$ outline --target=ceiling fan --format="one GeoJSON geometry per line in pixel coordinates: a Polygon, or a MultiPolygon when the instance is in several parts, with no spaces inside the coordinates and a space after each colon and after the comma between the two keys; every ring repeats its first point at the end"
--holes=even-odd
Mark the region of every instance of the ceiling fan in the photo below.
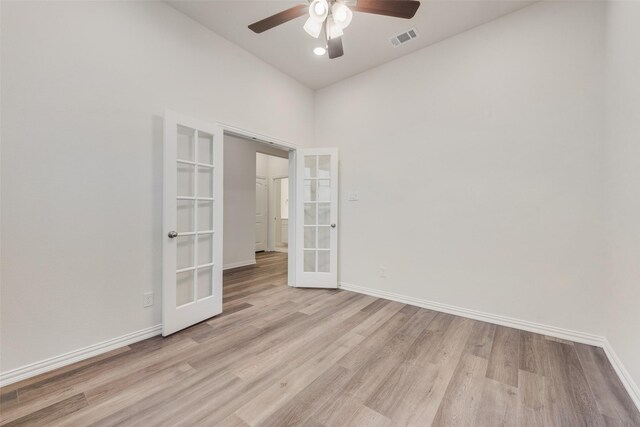
{"type": "MultiPolygon", "coordinates": [[[[407,19],[412,19],[419,7],[421,2],[414,0],[308,0],[309,4],[298,5],[256,22],[247,27],[256,33],[260,33],[297,18],[308,14],[308,18],[303,27],[308,34],[315,38],[318,38],[323,31],[327,42],[328,55],[330,59],[338,58],[343,55],[342,35],[344,30],[350,23],[354,11],[407,19]]],[[[320,49],[321,54],[324,54],[324,50],[320,49]]]]}

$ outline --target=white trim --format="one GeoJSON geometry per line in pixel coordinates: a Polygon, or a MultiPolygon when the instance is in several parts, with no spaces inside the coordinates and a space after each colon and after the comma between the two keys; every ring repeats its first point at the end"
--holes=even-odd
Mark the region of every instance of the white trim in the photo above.
{"type": "MultiPolygon", "coordinates": [[[[275,215],[277,210],[276,205],[276,199],[275,195],[276,189],[275,181],[279,179],[287,179],[290,177],[287,175],[279,175],[270,177],[269,182],[269,212],[268,235],[268,251],[273,252],[277,252],[276,243],[277,239],[275,231],[276,227],[276,219],[275,215]]],[[[289,162],[289,158],[285,159],[289,162]]]]}
{"type": "Polygon", "coordinates": [[[603,347],[605,339],[600,336],[591,334],[537,323],[460,307],[384,291],[364,287],[340,282],[339,287],[343,289],[416,306],[486,322],[519,329],[594,346],[603,347]]]}
{"type": "Polygon", "coordinates": [[[251,265],[255,265],[257,260],[253,259],[252,260],[248,260],[242,261],[226,264],[225,265],[224,263],[223,270],[227,270],[251,265]]]}
{"type": "Polygon", "coordinates": [[[296,187],[297,175],[297,162],[299,159],[296,149],[289,151],[289,167],[288,171],[289,179],[289,208],[288,231],[288,287],[296,287],[296,241],[296,197],[297,191],[296,187]]]}
{"type": "Polygon", "coordinates": [[[294,143],[287,141],[282,140],[275,138],[262,134],[231,125],[220,122],[217,123],[223,128],[223,130],[225,133],[250,139],[255,140],[269,144],[278,146],[283,149],[288,150],[293,150],[301,148],[300,146],[294,143]]]}
{"type": "Polygon", "coordinates": [[[640,412],[640,389],[624,366],[607,339],[605,337],[603,348],[610,362],[625,388],[638,409],[640,412]]]}
{"type": "Polygon", "coordinates": [[[131,344],[162,334],[162,325],[160,324],[95,344],[37,362],[5,372],[0,373],[0,388],[13,383],[33,377],[37,375],[81,361],[116,349],[131,344]]]}
{"type": "Polygon", "coordinates": [[[340,282],[338,288],[416,306],[456,315],[463,317],[523,330],[603,348],[608,359],[634,403],[640,411],[640,389],[624,366],[607,339],[601,336],[513,318],[450,305],[366,287],[340,282]]]}
{"type": "MultiPolygon", "coordinates": [[[[257,181],[260,179],[264,180],[266,188],[266,205],[265,221],[266,231],[266,241],[264,244],[265,248],[262,250],[257,248],[254,242],[255,252],[262,251],[270,251],[270,214],[271,216],[270,209],[271,196],[270,193],[270,187],[269,176],[256,175],[256,187],[257,185],[257,181]]],[[[256,215],[257,213],[257,198],[256,200],[256,215]]],[[[223,265],[223,270],[225,268],[223,265]]]]}

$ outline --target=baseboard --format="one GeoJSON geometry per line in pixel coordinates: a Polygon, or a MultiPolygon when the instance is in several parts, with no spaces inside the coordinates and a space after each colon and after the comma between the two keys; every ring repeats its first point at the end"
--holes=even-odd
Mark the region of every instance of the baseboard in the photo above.
{"type": "Polygon", "coordinates": [[[127,334],[57,356],[27,365],[5,372],[0,373],[0,387],[26,379],[33,377],[37,375],[81,361],[107,352],[160,334],[162,329],[162,325],[157,325],[148,328],[127,334]]]}
{"type": "Polygon", "coordinates": [[[541,334],[603,348],[611,364],[614,368],[625,388],[640,411],[640,389],[626,369],[605,337],[528,321],[464,308],[380,290],[340,282],[339,287],[342,289],[429,309],[473,319],[541,334]]]}
{"type": "Polygon", "coordinates": [[[242,267],[256,264],[256,259],[251,259],[253,260],[248,260],[231,263],[225,264],[223,266],[223,270],[225,270],[242,267]]]}
{"type": "MultiPolygon", "coordinates": [[[[341,282],[338,286],[342,289],[425,308],[486,322],[529,331],[568,340],[596,346],[603,348],[610,362],[636,406],[640,409],[640,389],[624,366],[607,339],[596,335],[536,323],[435,302],[385,291],[373,289],[341,282]]],[[[13,383],[102,354],[107,352],[160,334],[162,329],[162,325],[157,325],[108,340],[80,349],[47,359],[5,372],[0,373],[0,388],[13,383]]],[[[243,265],[256,264],[254,261],[243,265]]]]}
{"type": "Polygon", "coordinates": [[[603,348],[609,360],[628,393],[638,409],[640,411],[640,389],[624,366],[607,339],[605,339],[603,348]]]}
{"type": "Polygon", "coordinates": [[[364,287],[341,282],[339,287],[343,289],[399,302],[433,310],[447,313],[490,323],[519,329],[594,346],[603,347],[604,343],[604,337],[582,332],[541,324],[524,320],[479,311],[398,294],[364,287]]]}

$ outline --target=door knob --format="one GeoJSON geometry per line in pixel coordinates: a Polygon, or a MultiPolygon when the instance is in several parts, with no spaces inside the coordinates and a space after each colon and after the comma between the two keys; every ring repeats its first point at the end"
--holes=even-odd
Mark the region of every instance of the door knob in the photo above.
{"type": "Polygon", "coordinates": [[[177,232],[172,230],[172,231],[169,232],[168,235],[169,238],[174,238],[178,236],[178,233],[177,232]]]}
{"type": "Polygon", "coordinates": [[[336,228],[336,224],[334,222],[332,225],[331,223],[331,228],[336,228]]]}

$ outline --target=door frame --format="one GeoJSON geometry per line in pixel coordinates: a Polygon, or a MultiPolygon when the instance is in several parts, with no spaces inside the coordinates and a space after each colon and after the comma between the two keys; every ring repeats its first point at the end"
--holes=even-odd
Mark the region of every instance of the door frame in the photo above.
{"type": "MultiPolygon", "coordinates": [[[[297,166],[296,162],[298,149],[304,148],[299,145],[255,132],[239,127],[220,122],[216,122],[222,130],[222,140],[224,145],[225,135],[231,135],[271,145],[281,149],[289,151],[289,165],[288,169],[289,187],[289,206],[295,206],[296,196],[296,180],[297,166]]],[[[289,213],[288,230],[289,241],[288,248],[288,286],[295,287],[296,279],[296,243],[295,245],[296,229],[295,225],[296,214],[295,209],[290,209],[289,213]]]]}
{"type": "MultiPolygon", "coordinates": [[[[276,243],[277,239],[275,231],[276,227],[276,223],[275,214],[277,210],[276,205],[277,201],[275,195],[276,190],[275,185],[275,181],[280,179],[289,178],[287,174],[286,176],[277,176],[271,177],[269,184],[269,247],[269,251],[275,251],[276,243]],[[271,234],[271,230],[273,230],[273,237],[271,234]]],[[[290,214],[291,209],[290,207],[289,212],[290,214]]]]}
{"type": "MultiPolygon", "coordinates": [[[[256,181],[259,179],[263,179],[265,183],[266,189],[266,209],[264,225],[266,227],[265,240],[264,247],[266,248],[262,251],[265,252],[269,251],[270,241],[269,243],[270,209],[270,197],[269,176],[256,175],[256,181]]],[[[256,247],[256,252],[258,252],[256,247]]]]}

